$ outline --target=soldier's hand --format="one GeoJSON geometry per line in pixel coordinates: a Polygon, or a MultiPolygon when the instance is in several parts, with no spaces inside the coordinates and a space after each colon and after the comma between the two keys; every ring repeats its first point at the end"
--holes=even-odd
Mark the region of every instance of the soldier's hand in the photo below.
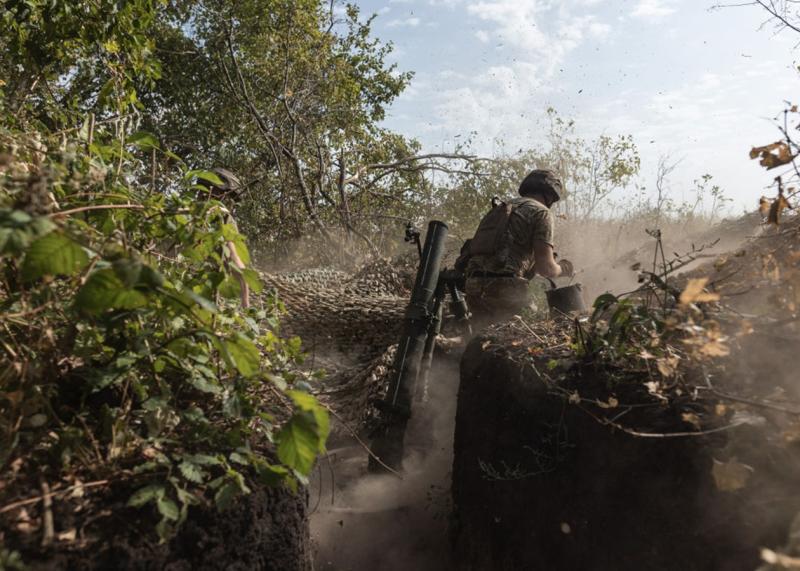
{"type": "Polygon", "coordinates": [[[562,275],[566,277],[572,277],[575,275],[574,270],[574,265],[568,259],[562,259],[557,262],[560,267],[561,267],[562,271],[562,275]]]}

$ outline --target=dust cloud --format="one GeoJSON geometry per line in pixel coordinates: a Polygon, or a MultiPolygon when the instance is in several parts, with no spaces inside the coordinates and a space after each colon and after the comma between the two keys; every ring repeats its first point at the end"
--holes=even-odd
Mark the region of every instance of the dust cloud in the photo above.
{"type": "Polygon", "coordinates": [[[437,356],[429,377],[428,396],[423,406],[417,406],[406,436],[406,453],[402,480],[393,475],[367,474],[367,454],[361,446],[353,445],[331,451],[327,459],[323,459],[310,488],[311,532],[315,555],[315,569],[331,571],[351,571],[367,570],[396,571],[412,569],[421,571],[449,569],[448,519],[450,512],[450,487],[456,400],[458,385],[458,361],[450,356],[437,356]]]}
{"type": "MultiPolygon", "coordinates": [[[[660,269],[662,260],[656,250],[657,240],[652,234],[654,228],[644,220],[591,220],[580,223],[562,223],[556,230],[557,252],[574,263],[577,274],[573,281],[582,283],[588,305],[600,294],[607,292],[617,295],[638,289],[639,270],[652,271],[655,263],[660,269]]],[[[759,231],[760,218],[756,213],[738,218],[722,220],[717,222],[699,218],[691,221],[671,220],[663,221],[659,227],[662,239],[665,260],[669,262],[680,256],[694,258],[693,262],[679,268],[673,275],[688,271],[724,252],[733,250],[741,244],[743,240],[759,231]]]]}
{"type": "MultiPolygon", "coordinates": [[[[448,529],[451,510],[451,479],[456,401],[459,379],[458,358],[451,355],[437,355],[429,382],[428,399],[423,408],[417,407],[407,433],[403,480],[391,475],[376,475],[367,473],[367,452],[354,441],[333,450],[322,459],[310,486],[311,531],[316,569],[335,571],[380,570],[445,570],[451,568],[448,529]]],[[[638,262],[644,270],[652,267],[657,240],[646,232],[644,225],[594,222],[579,227],[564,224],[557,236],[560,254],[574,262],[579,271],[574,281],[583,282],[587,305],[598,295],[607,291],[617,294],[638,289],[638,271],[632,269],[638,262]]],[[[679,270],[686,271],[738,246],[744,240],[758,231],[758,221],[746,217],[717,224],[671,224],[661,230],[666,259],[700,248],[694,262],[679,270]]]]}

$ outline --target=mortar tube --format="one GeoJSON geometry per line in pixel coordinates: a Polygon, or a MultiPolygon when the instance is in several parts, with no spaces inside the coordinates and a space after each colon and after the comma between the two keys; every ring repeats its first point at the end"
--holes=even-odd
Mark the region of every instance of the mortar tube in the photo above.
{"type": "MultiPolygon", "coordinates": [[[[392,368],[392,375],[388,390],[381,407],[383,425],[372,440],[372,451],[385,464],[395,470],[402,469],[405,430],[410,417],[413,397],[427,340],[431,331],[431,321],[437,317],[432,314],[434,299],[439,282],[439,275],[444,252],[444,244],[448,231],[447,225],[440,221],[430,221],[411,298],[404,317],[403,331],[392,368]]],[[[385,469],[370,457],[369,469],[373,472],[379,472],[385,469]]]]}

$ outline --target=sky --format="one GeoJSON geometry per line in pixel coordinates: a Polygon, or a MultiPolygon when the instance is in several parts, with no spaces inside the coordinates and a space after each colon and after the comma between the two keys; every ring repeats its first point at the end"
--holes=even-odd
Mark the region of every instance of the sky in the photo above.
{"type": "Polygon", "coordinates": [[[475,150],[486,156],[542,144],[547,127],[544,110],[553,106],[562,117],[575,120],[577,134],[588,139],[601,135],[632,134],[642,157],[641,184],[653,190],[658,157],[667,156],[679,163],[670,179],[670,190],[675,200],[690,199],[693,180],[708,172],[740,211],[755,206],[760,195],[776,193],[770,186],[774,177],[747,156],[750,148],[780,139],[773,119],[782,113],[785,101],[793,99],[800,80],[795,61],[800,35],[764,24],[765,14],[755,7],[711,9],[715,2],[704,0],[356,0],[364,15],[377,14],[373,27],[375,36],[394,45],[391,63],[415,74],[410,86],[390,107],[385,126],[421,141],[426,151],[450,151],[474,131],[475,150]]]}

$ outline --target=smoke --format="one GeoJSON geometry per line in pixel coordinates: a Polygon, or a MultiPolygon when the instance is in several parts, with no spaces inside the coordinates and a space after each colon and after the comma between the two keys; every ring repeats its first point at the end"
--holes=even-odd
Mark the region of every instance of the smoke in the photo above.
{"type": "MultiPolygon", "coordinates": [[[[311,529],[315,555],[315,568],[319,570],[440,570],[450,568],[448,528],[450,510],[450,488],[456,399],[459,380],[458,362],[455,358],[437,355],[430,377],[428,399],[423,408],[417,407],[407,434],[403,480],[390,475],[367,474],[367,453],[355,442],[333,451],[323,460],[311,484],[311,529]]],[[[575,280],[583,283],[588,303],[605,290],[617,294],[634,290],[639,286],[636,264],[646,271],[652,268],[656,239],[646,233],[644,223],[592,222],[580,227],[564,225],[557,230],[558,251],[564,257],[572,260],[580,272],[575,280]]],[[[718,254],[738,249],[743,241],[757,231],[759,221],[747,217],[710,226],[699,221],[692,225],[677,222],[667,223],[661,230],[666,260],[694,249],[698,251],[695,261],[680,270],[687,271],[695,265],[712,262],[718,254]]],[[[763,462],[745,450],[736,449],[755,468],[757,476],[764,475],[764,488],[779,488],[761,469],[763,462]]],[[[737,367],[755,374],[756,361],[737,367]]],[[[773,378],[788,379],[783,369],[776,366],[773,378]]],[[[770,356],[769,362],[778,362],[777,356],[770,356]]]]}
{"type": "Polygon", "coordinates": [[[448,518],[450,511],[450,486],[458,372],[458,361],[438,354],[429,378],[427,399],[423,406],[417,406],[406,436],[406,452],[402,481],[393,475],[378,475],[366,473],[367,455],[362,447],[355,445],[331,451],[327,460],[321,460],[322,465],[312,485],[311,507],[316,509],[311,517],[311,531],[315,552],[315,569],[337,571],[379,569],[383,571],[440,570],[449,568],[448,518]]]}
{"type": "MultiPolygon", "coordinates": [[[[557,252],[574,263],[577,273],[574,280],[583,284],[587,302],[590,304],[595,297],[606,292],[617,294],[632,291],[638,287],[639,270],[653,271],[654,260],[657,267],[663,263],[660,254],[656,256],[656,238],[647,231],[655,230],[645,220],[589,220],[579,224],[564,222],[556,228],[557,252]]],[[[677,273],[688,271],[721,253],[735,249],[748,236],[757,231],[760,219],[757,215],[749,215],[738,219],[726,220],[713,224],[708,220],[699,217],[690,221],[674,220],[664,220],[659,227],[666,261],[693,251],[694,262],[681,268],[677,273]]]]}

